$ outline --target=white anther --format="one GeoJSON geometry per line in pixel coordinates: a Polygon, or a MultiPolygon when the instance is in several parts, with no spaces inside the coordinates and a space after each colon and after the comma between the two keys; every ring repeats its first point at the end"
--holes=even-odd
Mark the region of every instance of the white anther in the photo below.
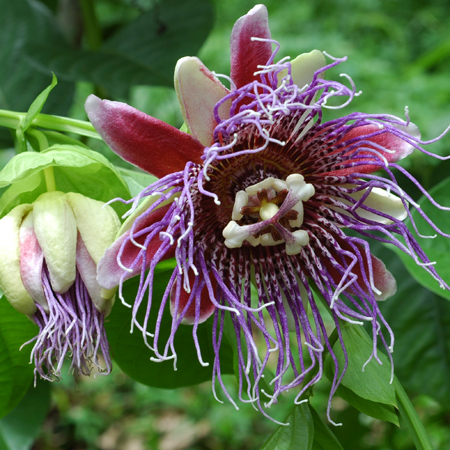
{"type": "Polygon", "coordinates": [[[270,233],[268,233],[261,236],[260,237],[260,244],[263,246],[274,246],[284,242],[281,240],[275,241],[270,233]]]}
{"type": "Polygon", "coordinates": [[[307,201],[315,194],[315,190],[313,185],[309,183],[305,183],[303,175],[298,174],[292,174],[287,177],[286,182],[288,187],[294,194],[298,198],[303,201],[307,201]]]}
{"type": "Polygon", "coordinates": [[[272,187],[277,193],[287,189],[287,185],[285,181],[277,179],[274,179],[274,182],[272,183],[272,187]]]}
{"type": "Polygon", "coordinates": [[[256,195],[260,190],[265,189],[271,187],[275,179],[273,177],[269,177],[264,180],[254,185],[247,187],[245,191],[246,191],[248,195],[256,195]]]}
{"type": "Polygon", "coordinates": [[[240,220],[243,216],[244,215],[240,213],[242,207],[247,205],[248,203],[248,195],[246,192],[241,190],[237,192],[233,209],[232,216],[232,220],[237,221],[235,220],[240,220]]]}
{"type": "Polygon", "coordinates": [[[278,206],[272,203],[267,203],[261,207],[259,213],[262,220],[265,221],[270,219],[275,216],[279,209],[278,206]]]}
{"type": "Polygon", "coordinates": [[[260,245],[261,241],[260,237],[249,236],[245,239],[253,246],[256,247],[256,246],[260,245]]]}
{"type": "Polygon", "coordinates": [[[229,248],[238,248],[242,246],[244,240],[245,240],[249,237],[249,233],[242,227],[238,225],[235,221],[230,221],[224,229],[222,234],[225,238],[225,245],[229,248]]]}
{"type": "Polygon", "coordinates": [[[297,219],[293,220],[289,220],[289,223],[292,228],[300,228],[303,223],[304,216],[304,212],[303,203],[300,199],[300,201],[291,208],[299,213],[298,214],[297,219]]]}
{"type": "Polygon", "coordinates": [[[300,253],[303,246],[308,245],[309,241],[309,237],[308,233],[304,230],[297,230],[292,233],[295,239],[294,243],[290,244],[286,244],[286,253],[289,255],[295,255],[300,253]]]}

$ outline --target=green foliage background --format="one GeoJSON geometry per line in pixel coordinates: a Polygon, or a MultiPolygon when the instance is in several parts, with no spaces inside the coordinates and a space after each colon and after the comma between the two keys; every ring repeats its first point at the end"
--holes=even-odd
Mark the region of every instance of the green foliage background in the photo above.
{"type": "MultiPolygon", "coordinates": [[[[85,120],[84,101],[89,93],[126,102],[151,115],[179,127],[183,123],[172,85],[174,64],[179,57],[197,54],[210,69],[223,74],[229,74],[229,35],[235,20],[254,6],[254,2],[246,0],[96,0],[63,1],[53,0],[0,0],[0,109],[26,111],[33,100],[51,82],[51,70],[59,79],[42,112],[85,120]]],[[[281,44],[281,56],[298,54],[316,48],[337,57],[348,56],[348,61],[329,73],[329,77],[338,77],[342,71],[350,75],[362,93],[345,111],[327,112],[326,119],[354,111],[392,114],[402,117],[408,105],[412,121],[418,125],[425,139],[433,139],[450,124],[450,36],[450,6],[447,1],[360,0],[271,0],[266,2],[272,34],[281,44]]],[[[298,442],[288,432],[275,431],[277,427],[245,404],[237,411],[229,404],[216,403],[210,392],[210,382],[176,390],[162,390],[136,383],[116,367],[112,376],[74,381],[69,375],[50,389],[42,383],[30,390],[12,413],[0,421],[0,449],[28,449],[37,437],[33,449],[203,449],[259,449],[274,431],[264,448],[276,448],[277,442],[298,442]],[[24,430],[22,422],[36,404],[39,412],[24,430]],[[20,442],[10,442],[11,430],[19,430],[25,438],[20,442]]],[[[394,355],[396,374],[413,399],[436,449],[450,449],[450,305],[439,290],[429,285],[420,288],[397,256],[375,244],[374,253],[386,262],[398,281],[399,289],[395,297],[380,305],[397,338],[394,355]]],[[[392,449],[407,450],[415,448],[408,434],[394,424],[380,421],[360,412],[338,397],[333,402],[332,419],[345,425],[331,429],[346,450],[392,449]]],[[[417,152],[404,162],[409,171],[449,207],[447,182],[437,185],[450,174],[450,161],[432,160],[417,152]]],[[[303,407],[291,413],[292,397],[288,396],[272,409],[274,417],[281,421],[288,416],[304,425],[295,429],[299,436],[312,426],[326,429],[319,416],[324,416],[329,388],[325,380],[316,389],[311,402],[320,415],[303,407]]],[[[128,165],[118,158],[101,141],[85,138],[83,143],[102,153],[114,164],[118,165],[127,182],[133,176],[128,165]]],[[[0,163],[3,167],[13,154],[14,141],[6,129],[0,129],[0,163]]],[[[400,184],[418,200],[421,194],[409,180],[399,175],[400,184]]],[[[441,155],[449,155],[449,138],[434,144],[432,151],[441,155]]],[[[313,449],[338,447],[332,436],[311,444],[313,449]]],[[[134,181],[136,190],[148,180],[141,174],[142,180],[134,181]]],[[[441,222],[444,229],[448,222],[439,214],[432,218],[441,222]]],[[[447,260],[448,251],[435,259],[447,260]]],[[[419,277],[416,267],[410,266],[414,276],[419,277]]],[[[441,271],[448,276],[448,264],[441,271]]],[[[230,391],[235,384],[229,376],[230,391]]],[[[109,327],[117,326],[112,317],[109,327]]]]}

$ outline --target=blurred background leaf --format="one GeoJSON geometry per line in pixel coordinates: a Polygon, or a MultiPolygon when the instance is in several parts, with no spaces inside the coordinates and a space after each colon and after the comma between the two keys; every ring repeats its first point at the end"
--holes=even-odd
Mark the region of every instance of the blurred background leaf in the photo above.
{"type": "Polygon", "coordinates": [[[31,385],[26,394],[14,410],[0,421],[0,450],[29,450],[40,431],[42,425],[47,414],[50,404],[50,383],[45,381],[39,380],[36,386],[31,385]]]}

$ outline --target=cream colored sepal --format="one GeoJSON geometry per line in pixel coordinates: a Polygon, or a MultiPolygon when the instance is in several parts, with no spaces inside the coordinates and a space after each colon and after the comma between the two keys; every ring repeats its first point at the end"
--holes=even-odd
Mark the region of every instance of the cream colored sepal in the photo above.
{"type": "MultiPolygon", "coordinates": [[[[318,50],[314,50],[308,53],[304,53],[295,58],[291,63],[291,75],[293,83],[301,89],[306,85],[310,84],[313,78],[315,72],[326,65],[326,60],[322,52],[318,50]]],[[[282,80],[289,73],[285,68],[278,76],[278,80],[282,80]]]]}
{"type": "Polygon", "coordinates": [[[52,287],[54,291],[61,294],[66,292],[74,282],[76,277],[76,251],[77,231],[76,220],[71,208],[65,198],[65,193],[55,191],[42,194],[38,198],[33,205],[34,227],[37,238],[42,249],[49,273],[52,287]]]}
{"type": "Polygon", "coordinates": [[[113,208],[99,201],[89,198],[77,193],[66,193],[66,199],[71,207],[75,217],[78,230],[85,245],[90,255],[97,265],[105,251],[114,241],[121,224],[119,219],[113,208]]]}
{"type": "Polygon", "coordinates": [[[19,229],[23,218],[33,207],[29,204],[22,204],[14,209],[0,220],[0,286],[5,296],[14,308],[21,313],[31,316],[35,313],[36,307],[32,298],[25,288],[20,275],[20,260],[19,229]]]}

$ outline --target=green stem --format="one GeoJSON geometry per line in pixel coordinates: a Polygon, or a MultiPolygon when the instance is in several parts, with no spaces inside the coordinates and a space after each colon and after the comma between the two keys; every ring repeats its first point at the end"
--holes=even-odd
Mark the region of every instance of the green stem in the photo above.
{"type": "Polygon", "coordinates": [[[53,166],[50,166],[43,170],[44,173],[47,190],[47,192],[52,192],[56,191],[56,184],[54,174],[53,166]]]}
{"type": "Polygon", "coordinates": [[[82,13],[83,18],[84,32],[86,40],[87,47],[91,50],[96,50],[100,48],[102,39],[100,26],[95,12],[95,6],[93,0],[80,0],[80,5],[82,13]]]}
{"type": "MultiPolygon", "coordinates": [[[[64,132],[73,133],[101,140],[101,138],[94,128],[89,122],[57,116],[43,114],[39,114],[32,122],[33,126],[64,132]]],[[[22,119],[23,121],[27,113],[21,113],[4,110],[0,110],[0,126],[16,129],[20,128],[22,119]]]]}
{"type": "Polygon", "coordinates": [[[396,377],[394,378],[394,386],[396,393],[400,415],[404,421],[417,449],[418,450],[434,450],[429,437],[421,421],[418,416],[416,411],[404,389],[396,377]]]}
{"type": "Polygon", "coordinates": [[[49,147],[48,141],[47,138],[44,133],[38,130],[31,128],[30,128],[26,131],[26,135],[29,135],[33,137],[37,140],[39,148],[40,151],[44,150],[49,147]]]}

